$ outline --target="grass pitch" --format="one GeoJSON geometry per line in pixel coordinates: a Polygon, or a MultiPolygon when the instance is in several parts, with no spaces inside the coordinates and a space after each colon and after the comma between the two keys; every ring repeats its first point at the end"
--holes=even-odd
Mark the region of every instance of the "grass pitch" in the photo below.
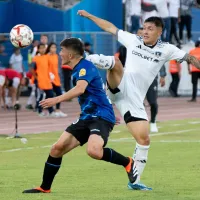
{"type": "MultiPolygon", "coordinates": [[[[151,134],[151,147],[149,152],[149,156],[146,168],[142,177],[142,182],[151,187],[153,187],[153,191],[144,192],[138,191],[131,191],[127,189],[127,176],[125,171],[122,167],[101,161],[94,160],[88,157],[85,152],[85,147],[79,147],[64,157],[62,166],[54,182],[51,194],[22,194],[22,191],[40,185],[41,181],[44,164],[47,158],[51,144],[55,142],[61,133],[56,132],[25,136],[28,140],[28,144],[24,144],[18,139],[10,139],[0,138],[0,155],[1,159],[0,174],[0,200],[90,200],[125,200],[129,199],[142,200],[200,200],[200,175],[199,171],[200,167],[200,120],[191,120],[173,121],[158,123],[159,129],[159,134],[151,134]]],[[[107,146],[112,148],[127,156],[132,156],[135,146],[135,142],[123,124],[115,127],[107,146]]]]}

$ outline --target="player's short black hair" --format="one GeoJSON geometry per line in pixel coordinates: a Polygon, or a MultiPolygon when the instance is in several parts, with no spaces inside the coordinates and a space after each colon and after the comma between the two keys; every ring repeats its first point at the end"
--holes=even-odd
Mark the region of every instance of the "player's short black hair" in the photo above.
{"type": "Polygon", "coordinates": [[[141,27],[137,30],[143,30],[143,27],[141,27]]]}
{"type": "Polygon", "coordinates": [[[85,55],[84,54],[84,46],[82,42],[83,41],[79,41],[81,40],[77,38],[66,38],[68,39],[64,39],[60,44],[61,47],[69,48],[76,52],[81,56],[85,55]]]}
{"type": "Polygon", "coordinates": [[[164,29],[164,23],[162,19],[163,18],[157,17],[150,17],[146,19],[144,23],[151,22],[149,23],[154,23],[156,27],[162,27],[160,28],[164,29]]]}

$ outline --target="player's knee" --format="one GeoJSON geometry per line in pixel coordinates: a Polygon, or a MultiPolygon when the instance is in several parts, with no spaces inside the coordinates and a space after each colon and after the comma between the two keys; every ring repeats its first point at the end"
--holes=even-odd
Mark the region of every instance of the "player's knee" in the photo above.
{"type": "Polygon", "coordinates": [[[91,158],[99,160],[102,158],[102,153],[101,148],[94,145],[89,145],[87,149],[87,153],[91,158]]]}
{"type": "Polygon", "coordinates": [[[148,135],[144,137],[140,137],[137,142],[139,143],[137,144],[143,145],[147,146],[145,145],[150,145],[150,139],[149,135],[148,135]]]}
{"type": "Polygon", "coordinates": [[[62,144],[60,143],[56,143],[52,145],[50,153],[52,156],[62,156],[63,155],[65,150],[65,146],[62,144]]]}

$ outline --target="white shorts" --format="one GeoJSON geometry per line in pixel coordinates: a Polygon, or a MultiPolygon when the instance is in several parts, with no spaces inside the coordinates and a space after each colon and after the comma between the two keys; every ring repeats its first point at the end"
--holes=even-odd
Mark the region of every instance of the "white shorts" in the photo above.
{"type": "Polygon", "coordinates": [[[18,88],[18,87],[20,83],[20,78],[17,77],[13,78],[13,80],[12,87],[17,88],[18,88]]]}
{"type": "Polygon", "coordinates": [[[0,76],[0,86],[3,86],[5,83],[5,76],[1,75],[0,76]]]}
{"type": "Polygon", "coordinates": [[[148,117],[144,107],[143,101],[144,103],[144,98],[140,91],[139,92],[139,88],[134,85],[133,77],[130,75],[132,74],[124,73],[122,80],[118,87],[118,93],[117,90],[115,94],[113,94],[109,89],[107,93],[110,99],[116,106],[124,120],[126,122],[125,117],[126,119],[125,115],[129,114],[131,117],[138,118],[146,120],[148,120],[148,117]]]}

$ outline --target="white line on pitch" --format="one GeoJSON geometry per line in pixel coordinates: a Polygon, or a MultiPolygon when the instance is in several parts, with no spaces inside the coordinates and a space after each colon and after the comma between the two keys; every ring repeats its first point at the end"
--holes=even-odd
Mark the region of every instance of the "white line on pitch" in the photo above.
{"type": "MultiPolygon", "coordinates": [[[[200,130],[200,129],[189,129],[187,130],[183,130],[170,132],[166,132],[155,134],[150,134],[151,137],[165,135],[175,134],[179,134],[188,132],[193,131],[200,130]]],[[[29,150],[39,148],[48,148],[52,146],[50,145],[45,145],[47,146],[43,146],[31,147],[19,148],[7,150],[0,151],[1,153],[6,152],[12,152],[24,150],[29,150]]],[[[132,142],[133,138],[131,137],[127,138],[123,138],[115,139],[111,139],[108,141],[113,142],[118,142],[123,141],[132,142]]],[[[167,140],[159,140],[161,141],[157,141],[160,142],[167,142],[167,140]]],[[[189,140],[186,142],[191,142],[189,141],[196,142],[193,140],[189,140]]],[[[178,140],[179,142],[182,140],[178,140]]],[[[195,141],[198,142],[198,141],[199,140],[195,141]]],[[[174,140],[169,140],[172,141],[174,140]]]]}

